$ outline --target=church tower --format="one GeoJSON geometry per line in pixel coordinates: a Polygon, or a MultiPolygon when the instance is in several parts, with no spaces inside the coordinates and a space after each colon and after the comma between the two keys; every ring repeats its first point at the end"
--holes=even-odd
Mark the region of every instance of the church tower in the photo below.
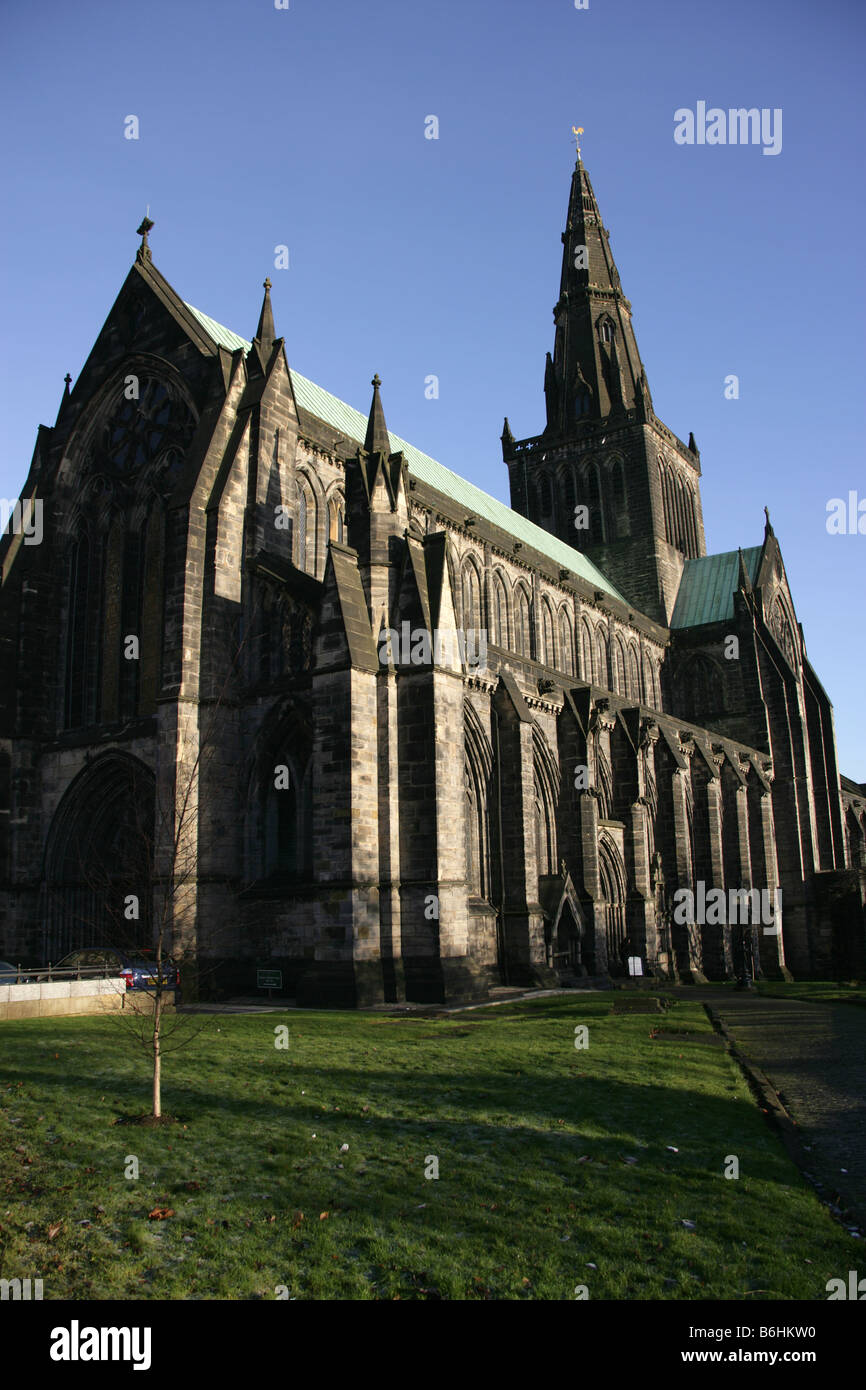
{"type": "Polygon", "coordinates": [[[515,441],[506,418],[502,441],[504,460],[510,472],[511,507],[586,554],[639,610],[664,624],[670,619],[685,559],[706,553],[700,494],[700,457],[692,435],[687,446],[657,418],[633,329],[631,305],[624,294],[592,186],[578,149],[567,212],[559,299],[553,311],[555,330],[553,355],[547,354],[544,381],[547,421],[542,435],[515,441]]]}

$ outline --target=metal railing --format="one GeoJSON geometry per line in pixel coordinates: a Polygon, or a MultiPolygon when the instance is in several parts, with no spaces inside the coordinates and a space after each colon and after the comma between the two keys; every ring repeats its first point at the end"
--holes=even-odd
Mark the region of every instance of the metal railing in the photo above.
{"type": "Polygon", "coordinates": [[[0,984],[22,984],[60,981],[68,979],[85,980],[95,978],[122,978],[125,972],[114,967],[85,967],[77,966],[60,968],[49,963],[45,966],[24,968],[19,963],[16,969],[16,978],[12,979],[11,972],[7,975],[0,971],[0,984]]]}

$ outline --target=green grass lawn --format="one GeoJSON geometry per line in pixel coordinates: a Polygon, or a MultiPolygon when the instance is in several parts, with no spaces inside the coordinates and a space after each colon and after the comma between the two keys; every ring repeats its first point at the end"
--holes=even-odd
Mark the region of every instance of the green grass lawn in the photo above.
{"type": "Polygon", "coordinates": [[[866,984],[856,981],[807,981],[787,983],[774,981],[762,981],[757,984],[758,993],[772,997],[820,1003],[831,1003],[844,1002],[862,1006],[866,1005],[866,984]]]}
{"type": "Polygon", "coordinates": [[[680,1002],[663,1015],[612,1015],[609,995],[549,998],[433,1019],[322,1012],[214,1016],[189,1046],[166,1058],[163,1105],[180,1123],[155,1130],[114,1121],[149,1109],[147,1064],[112,1018],[25,1020],[0,1024],[0,1277],[43,1277],[45,1298],[271,1299],[280,1284],[295,1298],[572,1299],[581,1284],[592,1299],[826,1299],[825,1282],[855,1267],[863,1247],[837,1226],[786,1157],[723,1048],[705,1044],[713,1032],[700,1005],[680,1002]],[[291,1030],[288,1050],[275,1048],[275,1025],[291,1030]],[[576,1051],[574,1029],[588,1024],[589,1048],[576,1051]],[[739,1180],[723,1176],[727,1155],[739,1158],[739,1180]],[[438,1157],[439,1179],[424,1177],[430,1155],[438,1157]],[[139,1179],[124,1177],[131,1157],[138,1159],[139,1179]],[[174,1213],[164,1219],[148,1219],[158,1207],[174,1213]],[[654,1027],[673,1035],[652,1039],[654,1027]]]}

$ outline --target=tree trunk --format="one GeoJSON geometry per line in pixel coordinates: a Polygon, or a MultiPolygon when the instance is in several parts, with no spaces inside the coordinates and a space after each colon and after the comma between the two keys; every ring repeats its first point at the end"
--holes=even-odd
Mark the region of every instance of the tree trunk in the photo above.
{"type": "Polygon", "coordinates": [[[154,1118],[159,1118],[161,1114],[161,1068],[160,1035],[162,992],[161,986],[158,982],[154,1002],[153,1049],[153,1094],[152,1113],[154,1118]]]}

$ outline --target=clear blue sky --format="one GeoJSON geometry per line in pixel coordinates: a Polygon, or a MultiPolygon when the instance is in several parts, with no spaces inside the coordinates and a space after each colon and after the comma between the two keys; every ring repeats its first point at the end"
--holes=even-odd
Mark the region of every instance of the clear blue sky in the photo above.
{"type": "Polygon", "coordinates": [[[595,0],[579,12],[571,0],[291,0],[287,11],[266,0],[90,0],[40,6],[18,0],[2,8],[4,172],[0,290],[4,311],[0,496],[15,497],[26,475],[38,423],[53,424],[66,371],[76,377],[136,253],[135,229],[149,204],[154,262],[183,297],[248,338],[256,327],[263,278],[270,273],[277,326],[295,368],[366,412],[374,370],[380,372],[389,427],[477,484],[508,500],[498,440],[505,413],[519,438],[543,428],[543,361],[551,341],[575,124],[585,126],[583,152],[611,237],[658,414],[683,438],[693,429],[702,453],[704,515],[710,552],[760,543],[768,503],[812,660],[834,704],[843,772],[866,781],[862,696],[866,683],[866,535],[827,535],[826,502],[853,489],[866,499],[864,455],[863,83],[866,13],[862,0],[595,0]],[[719,106],[783,109],[782,153],[767,157],[758,146],[679,146],[673,140],[675,109],[719,106]],[[289,246],[290,269],[274,271],[274,246],[289,246]],[[724,377],[739,376],[740,399],[724,400],[724,377]],[[423,138],[427,115],[440,119],[439,141],[423,138]],[[428,373],[440,378],[439,400],[424,399],[428,373]],[[123,138],[127,115],[139,117],[140,139],[123,138]]]}

